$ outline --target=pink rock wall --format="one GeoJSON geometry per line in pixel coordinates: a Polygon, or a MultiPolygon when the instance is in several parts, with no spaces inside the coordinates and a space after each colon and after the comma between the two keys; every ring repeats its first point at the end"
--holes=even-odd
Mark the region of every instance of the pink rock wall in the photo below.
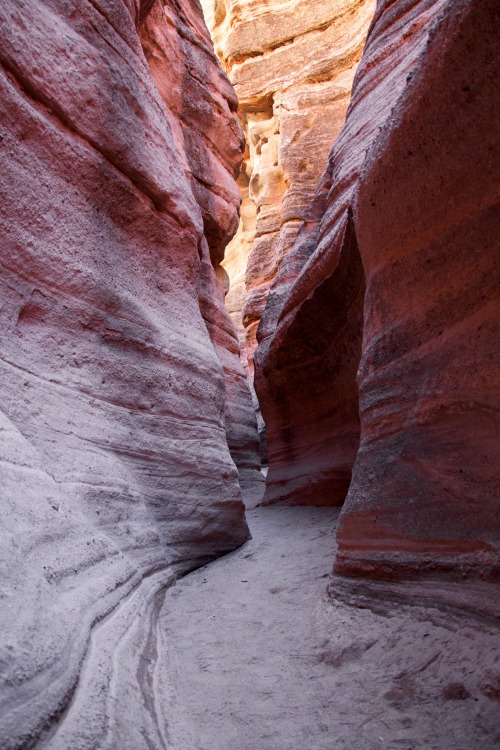
{"type": "Polygon", "coordinates": [[[336,143],[293,252],[284,261],[270,295],[260,329],[256,384],[267,427],[270,463],[266,500],[340,504],[349,489],[339,525],[336,570],[349,574],[391,575],[406,572],[439,569],[492,575],[499,568],[498,375],[498,243],[500,215],[498,126],[500,122],[498,80],[500,20],[496,2],[427,0],[390,2],[379,2],[356,79],[345,126],[336,143]],[[359,427],[357,421],[356,391],[359,387],[359,427]],[[348,473],[355,464],[350,486],[348,473]]]}
{"type": "Polygon", "coordinates": [[[240,352],[235,330],[224,304],[226,273],[220,264],[224,257],[225,248],[238,228],[241,194],[235,180],[239,175],[244,139],[236,114],[238,103],[232,86],[220,68],[214,62],[210,38],[198,6],[191,3],[176,6],[175,10],[156,2],[141,30],[144,51],[161,97],[168,111],[173,113],[172,131],[195,197],[202,213],[205,240],[200,250],[202,265],[199,290],[201,310],[224,372],[226,389],[225,420],[228,445],[239,472],[239,480],[246,505],[252,506],[261,499],[263,492],[263,478],[261,474],[255,410],[240,359],[240,352]],[[173,75],[171,60],[180,60],[173,75]],[[172,74],[176,82],[172,86],[172,74]]]}
{"type": "Polygon", "coordinates": [[[243,153],[233,91],[214,56],[197,2],[143,3],[120,0],[0,1],[2,109],[0,115],[1,211],[0,342],[1,627],[0,747],[110,748],[164,747],[164,697],[154,687],[165,669],[156,618],[163,591],[176,575],[241,544],[248,536],[234,456],[248,485],[257,469],[255,420],[238,357],[238,347],[215,274],[225,246],[238,223],[239,192],[233,180],[243,153]]]}

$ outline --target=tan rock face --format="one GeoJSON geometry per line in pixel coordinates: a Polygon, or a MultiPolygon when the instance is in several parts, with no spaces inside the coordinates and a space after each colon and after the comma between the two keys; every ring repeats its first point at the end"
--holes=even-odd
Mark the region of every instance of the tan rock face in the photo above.
{"type": "Polygon", "coordinates": [[[259,330],[260,345],[256,355],[256,386],[268,432],[270,464],[266,500],[342,503],[349,484],[350,467],[355,467],[338,531],[337,571],[349,574],[387,575],[438,569],[494,576],[500,570],[498,440],[499,376],[496,358],[498,331],[498,243],[500,215],[498,125],[500,121],[498,79],[500,18],[495,0],[423,0],[416,2],[379,2],[356,78],[345,125],[334,147],[293,249],[284,260],[271,289],[259,330]]]}
{"type": "Polygon", "coordinates": [[[368,27],[375,5],[374,0],[298,0],[250,0],[244,3],[225,0],[203,0],[202,5],[219,55],[234,86],[240,102],[240,115],[248,146],[241,180],[244,212],[239,231],[230,244],[224,265],[232,283],[226,301],[238,331],[245,365],[252,376],[256,333],[272,283],[282,262],[293,246],[306,208],[310,202],[333,141],[342,127],[350,95],[353,77],[360,58],[368,27]]]}
{"type": "Polygon", "coordinates": [[[1,553],[0,660],[2,664],[0,739],[1,748],[35,747],[66,748],[116,747],[137,749],[163,746],[163,703],[155,686],[164,667],[155,623],[162,592],[175,575],[242,543],[248,536],[237,472],[230,453],[238,462],[243,482],[251,485],[258,466],[251,402],[238,356],[237,343],[216,278],[224,247],[238,223],[239,191],[234,180],[243,151],[233,89],[220,69],[197,3],[41,0],[0,1],[1,71],[0,156],[1,166],[0,419],[1,553]]]}

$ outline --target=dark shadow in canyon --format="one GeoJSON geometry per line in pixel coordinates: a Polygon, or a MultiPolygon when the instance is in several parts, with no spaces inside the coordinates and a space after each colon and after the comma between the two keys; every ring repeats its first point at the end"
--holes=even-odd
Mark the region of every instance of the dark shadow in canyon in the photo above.
{"type": "Polygon", "coordinates": [[[356,377],[361,351],[365,285],[363,268],[358,248],[352,216],[349,212],[343,235],[338,244],[338,263],[334,271],[319,284],[305,302],[290,314],[290,320],[281,325],[262,372],[257,372],[256,383],[258,395],[265,389],[265,398],[260,399],[267,430],[270,463],[264,503],[268,504],[280,501],[295,505],[341,505],[347,495],[359,442],[360,428],[356,377]]]}

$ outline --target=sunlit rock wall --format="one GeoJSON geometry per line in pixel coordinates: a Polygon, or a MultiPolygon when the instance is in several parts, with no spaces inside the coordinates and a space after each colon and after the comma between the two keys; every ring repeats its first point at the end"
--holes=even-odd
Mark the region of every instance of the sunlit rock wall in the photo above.
{"type": "Polygon", "coordinates": [[[0,746],[4,748],[146,748],[166,746],[165,690],[157,688],[165,670],[156,619],[161,593],[175,575],[241,544],[248,537],[238,476],[230,451],[246,476],[257,471],[255,428],[234,334],[216,278],[224,247],[238,224],[239,191],[234,180],[243,153],[233,90],[220,69],[197,3],[143,3],[121,0],[41,0],[37,2],[0,0],[2,108],[0,114],[1,212],[0,371],[0,559],[0,746]]]}
{"type": "Polygon", "coordinates": [[[333,142],[343,124],[353,81],[375,5],[375,0],[229,0],[201,0],[205,13],[220,58],[234,86],[239,99],[239,113],[247,141],[247,151],[240,180],[243,198],[242,216],[239,231],[230,244],[224,262],[231,284],[226,303],[239,335],[244,363],[252,380],[253,374],[253,356],[256,346],[256,332],[274,279],[281,264],[294,245],[305,211],[311,200],[333,142]]]}
{"type": "Polygon", "coordinates": [[[266,501],[341,504],[349,488],[338,531],[337,571],[350,574],[388,575],[436,569],[493,576],[499,569],[499,445],[498,298],[500,206],[499,87],[500,9],[495,0],[402,0],[378,3],[356,79],[344,129],[335,144],[292,252],[287,256],[272,287],[259,331],[260,345],[256,355],[256,385],[268,431],[270,465],[266,501]]]}
{"type": "Polygon", "coordinates": [[[255,334],[271,283],[283,258],[291,248],[305,208],[311,199],[333,141],[343,124],[355,70],[360,57],[375,2],[353,2],[326,0],[281,2],[261,0],[246,2],[203,0],[203,5],[217,51],[236,90],[248,148],[241,181],[242,192],[252,204],[242,216],[240,231],[232,241],[224,264],[233,283],[226,302],[241,333],[243,303],[246,332],[242,338],[250,368],[255,347],[255,334]],[[244,295],[241,288],[243,280],[246,286],[244,295]]]}

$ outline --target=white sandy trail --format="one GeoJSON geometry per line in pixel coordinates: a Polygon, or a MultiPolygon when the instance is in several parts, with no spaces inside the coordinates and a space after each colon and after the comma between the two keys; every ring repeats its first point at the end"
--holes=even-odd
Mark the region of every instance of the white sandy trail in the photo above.
{"type": "Polygon", "coordinates": [[[257,509],[248,513],[253,540],[237,551],[187,576],[167,592],[159,623],[164,650],[159,686],[164,692],[168,719],[167,744],[173,750],[413,750],[493,750],[500,747],[500,639],[497,627],[433,608],[391,604],[383,607],[384,615],[328,599],[325,594],[334,552],[334,534],[338,512],[334,509],[274,507],[257,509]]]}

